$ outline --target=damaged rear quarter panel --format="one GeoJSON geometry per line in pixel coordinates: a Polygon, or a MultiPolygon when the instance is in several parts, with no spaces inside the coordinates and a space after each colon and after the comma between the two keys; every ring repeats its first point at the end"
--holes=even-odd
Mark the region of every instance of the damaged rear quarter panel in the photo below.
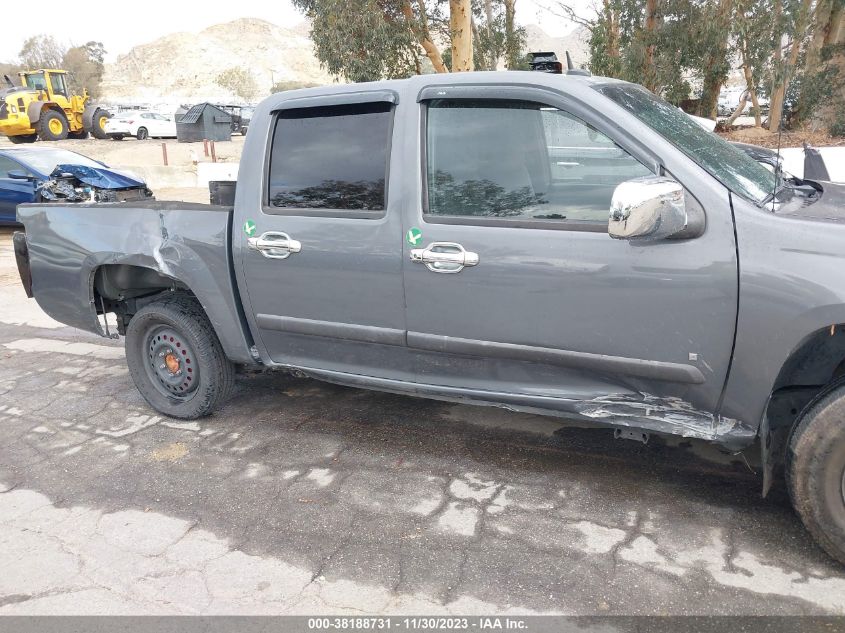
{"type": "Polygon", "coordinates": [[[125,264],[150,268],[187,286],[198,298],[217,333],[226,354],[236,362],[253,362],[243,331],[236,303],[238,295],[233,283],[229,248],[231,209],[198,204],[163,202],[147,202],[138,204],[90,205],[33,204],[18,206],[18,218],[26,228],[35,297],[42,309],[50,316],[63,323],[102,335],[94,304],[93,281],[97,267],[108,264],[125,264]]]}

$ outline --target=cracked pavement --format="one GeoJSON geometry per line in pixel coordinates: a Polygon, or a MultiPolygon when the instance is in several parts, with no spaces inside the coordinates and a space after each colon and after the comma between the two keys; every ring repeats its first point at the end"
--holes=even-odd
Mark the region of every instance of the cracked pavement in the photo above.
{"type": "Polygon", "coordinates": [[[561,420],[338,387],[279,374],[240,376],[236,396],[217,415],[191,423],[157,416],[136,393],[124,364],[122,345],[54,323],[20,289],[7,230],[0,230],[0,570],[0,614],[441,614],[505,613],[616,614],[845,614],[845,571],[815,546],[792,511],[782,489],[763,501],[752,450],[745,456],[724,454],[703,442],[653,437],[648,446],[613,438],[612,429],[578,427],[561,420]]]}

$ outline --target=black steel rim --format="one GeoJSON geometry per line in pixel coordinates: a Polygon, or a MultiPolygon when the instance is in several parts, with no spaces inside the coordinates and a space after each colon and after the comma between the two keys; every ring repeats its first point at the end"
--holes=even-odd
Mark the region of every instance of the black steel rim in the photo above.
{"type": "Polygon", "coordinates": [[[145,349],[147,357],[146,369],[151,382],[162,395],[180,400],[188,400],[193,396],[197,388],[199,377],[199,369],[194,351],[185,337],[171,327],[159,326],[151,328],[145,338],[145,349]]]}

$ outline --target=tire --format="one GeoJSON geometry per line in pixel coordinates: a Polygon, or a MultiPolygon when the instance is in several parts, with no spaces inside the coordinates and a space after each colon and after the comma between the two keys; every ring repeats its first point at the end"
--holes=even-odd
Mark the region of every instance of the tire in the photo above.
{"type": "Polygon", "coordinates": [[[124,135],[120,134],[113,134],[112,136],[111,134],[111,139],[115,141],[121,141],[124,139],[124,135]]]}
{"type": "Polygon", "coordinates": [[[24,135],[12,136],[8,137],[9,141],[14,144],[34,143],[38,138],[37,134],[30,134],[24,135]]]}
{"type": "Polygon", "coordinates": [[[101,108],[97,108],[94,113],[92,118],[90,132],[95,138],[103,140],[109,138],[109,136],[105,130],[105,120],[111,117],[109,112],[101,108]]]}
{"type": "Polygon", "coordinates": [[[835,389],[809,408],[802,417],[790,439],[786,462],[787,485],[793,506],[808,530],[820,546],[834,559],[845,565],[845,385],[835,389]]]}
{"type": "Polygon", "coordinates": [[[86,130],[82,130],[77,132],[68,132],[68,138],[70,139],[83,140],[89,138],[89,134],[86,130]]]}
{"type": "Polygon", "coordinates": [[[137,140],[141,141],[145,140],[149,138],[148,130],[144,127],[140,127],[137,131],[136,136],[137,140]]]}
{"type": "Polygon", "coordinates": [[[128,368],[136,387],[147,402],[157,411],[167,416],[182,419],[196,419],[210,414],[227,400],[234,388],[234,366],[226,357],[215,333],[199,304],[192,298],[182,295],[174,295],[145,306],[134,315],[127,328],[125,345],[128,368]]]}
{"type": "Polygon", "coordinates": [[[66,139],[68,136],[69,128],[68,123],[64,115],[55,110],[47,109],[41,112],[39,119],[37,123],[38,138],[44,141],[57,141],[66,139]]]}

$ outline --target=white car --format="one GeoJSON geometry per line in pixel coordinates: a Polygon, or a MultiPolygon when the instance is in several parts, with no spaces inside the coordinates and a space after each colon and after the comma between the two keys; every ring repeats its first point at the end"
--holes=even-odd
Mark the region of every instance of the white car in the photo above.
{"type": "MultiPolygon", "coordinates": [[[[744,94],[748,93],[745,88],[732,88],[727,89],[720,93],[718,100],[718,112],[720,116],[730,116],[738,106],[744,94]]],[[[768,98],[764,95],[758,93],[757,98],[761,110],[765,111],[769,104],[768,98]]],[[[748,98],[742,114],[749,114],[753,106],[751,99],[748,98]]]]}
{"type": "Polygon", "coordinates": [[[168,117],[159,113],[148,111],[132,111],[119,114],[108,119],[105,126],[105,132],[114,140],[121,140],[129,135],[141,140],[149,138],[177,137],[176,124],[173,117],[168,117]]]}

